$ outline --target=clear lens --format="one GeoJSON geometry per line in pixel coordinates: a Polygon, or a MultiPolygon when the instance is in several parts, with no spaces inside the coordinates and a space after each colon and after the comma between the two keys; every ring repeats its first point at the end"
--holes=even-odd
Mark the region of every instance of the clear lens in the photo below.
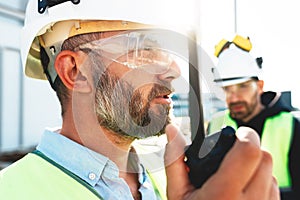
{"type": "Polygon", "coordinates": [[[125,65],[129,67],[134,68],[140,67],[148,71],[155,73],[162,73],[168,70],[168,69],[172,62],[172,60],[169,54],[160,50],[154,49],[148,49],[146,50],[138,50],[133,52],[129,52],[127,55],[127,62],[124,62],[125,65]]]}
{"type": "Polygon", "coordinates": [[[223,89],[226,95],[229,97],[234,94],[237,95],[242,95],[246,94],[250,91],[251,91],[257,87],[256,81],[250,80],[251,81],[244,82],[239,84],[227,86],[223,87],[223,89]]]}
{"type": "Polygon", "coordinates": [[[138,32],[129,32],[103,39],[91,42],[80,46],[80,49],[88,48],[89,49],[98,51],[101,56],[110,60],[127,66],[131,68],[142,68],[152,73],[162,73],[168,70],[173,61],[171,54],[167,49],[163,42],[161,42],[162,39],[157,32],[145,31],[140,31],[138,32]]]}

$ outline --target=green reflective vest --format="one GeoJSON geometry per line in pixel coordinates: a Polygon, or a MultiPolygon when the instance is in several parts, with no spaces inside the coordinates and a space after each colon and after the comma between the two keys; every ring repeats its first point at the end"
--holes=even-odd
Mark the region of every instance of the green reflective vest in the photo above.
{"type": "MultiPolygon", "coordinates": [[[[56,199],[63,200],[96,200],[103,199],[93,188],[80,178],[68,171],[39,153],[29,153],[23,158],[4,169],[0,173],[0,199],[7,200],[52,200],[56,199]]],[[[150,175],[157,196],[161,199],[166,199],[158,188],[156,188],[157,185],[150,175]]]]}
{"type": "MultiPolygon", "coordinates": [[[[280,112],[278,115],[267,118],[264,124],[261,140],[261,146],[269,152],[271,153],[273,160],[273,174],[276,178],[278,182],[279,187],[283,188],[287,188],[291,187],[291,179],[288,164],[289,151],[292,138],[293,134],[293,115],[288,112],[280,112]]],[[[237,130],[237,125],[235,121],[230,117],[228,110],[219,115],[210,122],[208,133],[212,133],[218,131],[225,126],[231,126],[237,130]]]]}

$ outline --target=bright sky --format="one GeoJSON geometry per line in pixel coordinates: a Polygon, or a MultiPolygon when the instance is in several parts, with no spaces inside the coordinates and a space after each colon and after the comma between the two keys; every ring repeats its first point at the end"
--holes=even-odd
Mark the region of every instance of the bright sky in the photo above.
{"type": "Polygon", "coordinates": [[[173,5],[169,7],[175,12],[174,19],[175,24],[179,24],[183,22],[187,24],[194,24],[194,28],[197,29],[201,46],[211,61],[205,61],[205,63],[201,66],[205,66],[203,77],[209,81],[210,75],[210,69],[217,60],[214,56],[214,46],[223,38],[228,40],[232,40],[236,33],[245,36],[249,36],[253,45],[251,52],[255,57],[263,57],[263,77],[265,81],[265,90],[280,91],[292,91],[292,103],[294,107],[300,108],[300,91],[298,88],[300,84],[298,72],[300,43],[299,34],[300,36],[300,28],[298,28],[298,19],[300,19],[300,1],[296,0],[288,0],[286,1],[276,0],[195,0],[179,1],[165,0],[163,6],[173,5]],[[235,4],[237,9],[235,11],[235,4]]]}
{"type": "Polygon", "coordinates": [[[280,0],[236,0],[237,10],[236,26],[235,27],[234,0],[202,0],[200,12],[200,31],[201,45],[214,62],[216,60],[213,55],[215,45],[223,38],[228,40],[232,40],[236,29],[238,34],[245,36],[249,36],[253,45],[251,52],[254,56],[262,56],[264,61],[263,65],[265,85],[265,90],[282,91],[292,91],[292,102],[293,106],[300,108],[300,90],[297,88],[300,86],[299,65],[300,37],[299,39],[300,32],[298,19],[300,19],[300,2],[296,0],[278,1],[280,0]]]}

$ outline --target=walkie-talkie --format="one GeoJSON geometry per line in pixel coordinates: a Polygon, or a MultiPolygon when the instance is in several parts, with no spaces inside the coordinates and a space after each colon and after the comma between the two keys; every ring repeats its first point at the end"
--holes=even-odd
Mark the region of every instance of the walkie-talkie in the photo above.
{"type": "Polygon", "coordinates": [[[185,153],[186,157],[186,163],[189,168],[189,178],[191,182],[196,188],[200,188],[203,184],[210,176],[216,172],[229,149],[230,149],[236,140],[235,131],[232,127],[228,126],[220,131],[212,134],[204,138],[203,143],[200,142],[203,140],[197,140],[198,135],[203,133],[198,132],[191,145],[187,149],[185,153]]]}
{"type": "Polygon", "coordinates": [[[205,137],[204,121],[201,94],[201,81],[199,80],[200,74],[200,69],[198,60],[199,56],[197,55],[201,55],[203,64],[206,57],[209,61],[209,56],[196,44],[196,33],[192,30],[189,35],[192,40],[188,40],[189,52],[189,81],[190,85],[189,96],[189,114],[191,122],[191,130],[193,141],[191,145],[187,147],[185,152],[186,158],[186,163],[189,168],[189,178],[191,182],[196,188],[200,188],[209,177],[217,171],[224,157],[235,141],[235,130],[231,127],[226,127],[218,132],[205,137]]]}

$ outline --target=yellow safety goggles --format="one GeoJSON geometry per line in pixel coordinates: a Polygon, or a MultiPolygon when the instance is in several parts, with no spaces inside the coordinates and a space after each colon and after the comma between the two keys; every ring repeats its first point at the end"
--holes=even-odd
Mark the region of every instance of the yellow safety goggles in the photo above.
{"type": "Polygon", "coordinates": [[[249,52],[252,48],[252,44],[249,37],[246,38],[239,35],[236,35],[232,41],[230,42],[225,39],[223,39],[215,46],[215,50],[214,55],[217,57],[219,57],[220,54],[224,49],[229,48],[230,45],[233,44],[238,47],[244,50],[249,52]]]}

